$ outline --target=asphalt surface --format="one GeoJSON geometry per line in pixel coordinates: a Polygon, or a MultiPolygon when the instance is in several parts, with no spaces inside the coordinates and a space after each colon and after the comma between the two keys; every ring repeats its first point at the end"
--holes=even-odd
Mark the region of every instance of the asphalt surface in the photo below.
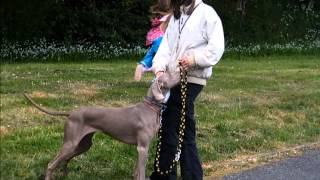
{"type": "Polygon", "coordinates": [[[297,157],[290,158],[266,165],[249,170],[234,174],[229,175],[222,178],[224,180],[320,180],[320,150],[315,150],[304,153],[304,155],[297,157]]]}

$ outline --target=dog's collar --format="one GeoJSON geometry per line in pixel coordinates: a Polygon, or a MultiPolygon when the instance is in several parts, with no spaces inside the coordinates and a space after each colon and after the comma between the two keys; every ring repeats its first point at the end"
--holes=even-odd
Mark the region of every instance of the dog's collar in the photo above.
{"type": "Polygon", "coordinates": [[[146,103],[148,105],[153,108],[154,107],[158,109],[154,111],[158,111],[157,112],[159,111],[164,108],[165,108],[166,105],[163,103],[158,103],[154,98],[147,96],[146,95],[144,99],[144,103],[146,103]]]}

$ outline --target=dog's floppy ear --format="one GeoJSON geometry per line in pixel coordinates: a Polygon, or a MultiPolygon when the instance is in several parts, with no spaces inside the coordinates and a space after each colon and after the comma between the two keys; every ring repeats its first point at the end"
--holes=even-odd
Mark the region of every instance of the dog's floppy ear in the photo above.
{"type": "Polygon", "coordinates": [[[158,80],[160,79],[155,79],[151,86],[151,91],[153,96],[157,101],[162,102],[164,99],[165,98],[162,92],[162,87],[160,86],[163,86],[163,83],[158,80]]]}
{"type": "Polygon", "coordinates": [[[161,90],[165,87],[164,82],[158,80],[158,82],[157,82],[159,90],[161,90]]]}

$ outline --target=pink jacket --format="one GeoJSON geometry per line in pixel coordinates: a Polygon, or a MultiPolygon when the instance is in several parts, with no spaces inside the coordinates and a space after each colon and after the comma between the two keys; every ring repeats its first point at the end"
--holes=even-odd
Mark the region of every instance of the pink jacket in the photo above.
{"type": "Polygon", "coordinates": [[[150,46],[154,40],[162,36],[163,36],[164,33],[160,28],[161,23],[165,21],[167,17],[168,16],[164,16],[160,18],[158,18],[156,17],[151,20],[151,27],[152,27],[148,32],[146,36],[146,46],[150,46]]]}

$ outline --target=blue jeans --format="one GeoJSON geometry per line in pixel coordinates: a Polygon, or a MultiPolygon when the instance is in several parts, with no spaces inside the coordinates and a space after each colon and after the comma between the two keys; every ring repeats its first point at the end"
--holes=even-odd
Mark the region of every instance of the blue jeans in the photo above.
{"type": "MultiPolygon", "coordinates": [[[[183,180],[201,180],[203,176],[203,172],[199,158],[195,140],[196,134],[195,122],[194,115],[194,102],[196,98],[203,88],[203,86],[198,84],[188,83],[187,86],[187,91],[185,133],[180,157],[180,161],[181,173],[183,180]]],[[[161,170],[167,170],[175,156],[176,151],[178,142],[178,132],[181,113],[181,97],[180,86],[176,86],[175,88],[171,89],[171,94],[167,103],[167,107],[163,113],[162,118],[162,132],[161,147],[159,164],[161,170]]],[[[150,177],[151,180],[177,180],[176,170],[175,168],[169,175],[161,175],[156,172],[155,163],[154,165],[154,171],[150,177]]]]}

